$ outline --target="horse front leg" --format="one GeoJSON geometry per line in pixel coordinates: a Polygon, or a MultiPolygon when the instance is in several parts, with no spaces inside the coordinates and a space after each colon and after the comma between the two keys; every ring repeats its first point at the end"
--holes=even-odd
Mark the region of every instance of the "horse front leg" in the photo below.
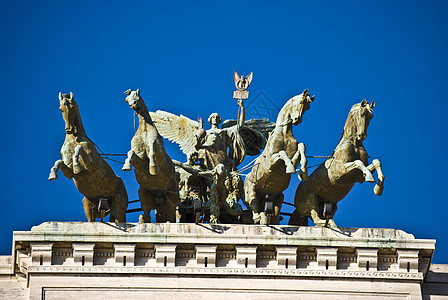
{"type": "Polygon", "coordinates": [[[286,173],[289,174],[293,174],[297,171],[295,171],[295,167],[291,160],[288,156],[286,152],[283,150],[280,151],[271,157],[270,161],[271,165],[274,165],[282,161],[285,163],[286,169],[286,173]]]}
{"type": "Polygon", "coordinates": [[[385,178],[384,174],[383,174],[380,161],[378,159],[374,159],[370,165],[367,167],[372,173],[375,169],[378,175],[378,181],[374,188],[374,193],[379,196],[381,196],[383,191],[383,186],[385,178]]]}
{"type": "Polygon", "coordinates": [[[296,169],[300,161],[300,168],[298,171],[298,177],[301,181],[305,181],[308,179],[307,162],[306,156],[305,154],[306,148],[304,144],[299,142],[298,147],[298,148],[296,152],[291,160],[296,169]]]}
{"type": "MultiPolygon", "coordinates": [[[[78,174],[83,170],[83,166],[81,164],[79,160],[79,157],[84,153],[82,145],[77,145],[74,152],[72,162],[73,160],[73,172],[74,174],[78,174]]],[[[87,159],[82,159],[86,162],[87,162],[87,159]]]]}
{"type": "Polygon", "coordinates": [[[127,154],[127,157],[124,164],[122,168],[122,171],[131,171],[132,169],[132,160],[134,153],[135,152],[131,149],[127,154]]]}
{"type": "Polygon", "coordinates": [[[58,177],[57,172],[58,174],[58,170],[61,170],[64,175],[65,176],[69,179],[72,179],[74,175],[71,169],[67,166],[65,164],[63,161],[64,160],[57,160],[52,168],[51,168],[49,177],[48,179],[49,181],[56,180],[58,177]]]}
{"type": "Polygon", "coordinates": [[[157,175],[159,172],[159,168],[156,161],[155,144],[154,146],[155,142],[156,141],[149,143],[148,148],[149,170],[150,175],[157,175]]]}
{"type": "MultiPolygon", "coordinates": [[[[371,172],[364,164],[361,160],[356,160],[352,162],[345,163],[344,166],[346,170],[346,173],[348,173],[352,171],[357,169],[361,171],[363,171],[362,172],[364,176],[364,180],[368,182],[376,182],[371,172]]],[[[345,174],[341,174],[339,175],[343,175],[345,174]]]]}
{"type": "Polygon", "coordinates": [[[250,173],[248,177],[247,176],[244,185],[244,194],[245,192],[244,202],[245,206],[251,210],[254,224],[259,224],[261,220],[260,212],[261,201],[262,200],[258,199],[256,190],[255,186],[256,185],[251,182],[250,178],[247,178],[253,173],[250,173]]]}

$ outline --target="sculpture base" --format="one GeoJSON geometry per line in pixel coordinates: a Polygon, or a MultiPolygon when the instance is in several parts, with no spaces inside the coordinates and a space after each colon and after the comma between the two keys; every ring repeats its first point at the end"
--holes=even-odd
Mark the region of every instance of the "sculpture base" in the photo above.
{"type": "Polygon", "coordinates": [[[213,297],[221,299],[330,299],[355,296],[359,299],[378,297],[386,297],[392,299],[418,299],[422,297],[421,286],[428,272],[436,241],[417,239],[401,230],[341,228],[336,230],[326,228],[287,226],[183,224],[135,224],[46,222],[26,232],[14,232],[13,257],[4,257],[0,267],[4,280],[0,282],[0,292],[16,293],[24,299],[125,299],[129,298],[172,299],[203,299],[213,297]],[[11,263],[8,269],[7,258],[11,263]]]}

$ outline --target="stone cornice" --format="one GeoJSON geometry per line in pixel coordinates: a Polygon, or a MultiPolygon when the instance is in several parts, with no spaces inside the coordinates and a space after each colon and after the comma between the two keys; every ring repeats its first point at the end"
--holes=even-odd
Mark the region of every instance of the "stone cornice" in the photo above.
{"type": "Polygon", "coordinates": [[[413,273],[391,272],[369,271],[353,271],[331,270],[309,270],[287,269],[271,269],[249,268],[215,268],[183,267],[145,267],[135,266],[131,267],[113,266],[28,266],[28,274],[39,273],[88,273],[92,274],[96,273],[119,274],[162,274],[185,275],[201,275],[246,276],[250,275],[263,276],[283,276],[306,277],[321,277],[330,278],[328,277],[367,279],[406,280],[423,280],[423,272],[413,273]]]}
{"type": "Polygon", "coordinates": [[[352,247],[419,249],[435,250],[435,240],[423,239],[415,239],[412,235],[399,230],[390,229],[342,228],[334,229],[310,227],[304,227],[281,225],[272,226],[252,225],[243,225],[175,224],[171,223],[157,224],[133,224],[95,223],[46,222],[38,226],[33,227],[31,231],[14,231],[14,241],[53,242],[59,241],[82,242],[107,242],[114,243],[118,241],[126,243],[171,243],[175,244],[184,243],[231,244],[258,244],[303,246],[307,245],[333,247],[347,246],[348,241],[352,247]]]}

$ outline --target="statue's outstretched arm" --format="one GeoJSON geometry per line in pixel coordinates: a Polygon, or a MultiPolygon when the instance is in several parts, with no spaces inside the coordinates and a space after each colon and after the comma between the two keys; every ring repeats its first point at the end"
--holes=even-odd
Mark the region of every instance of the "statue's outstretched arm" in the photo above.
{"type": "Polygon", "coordinates": [[[241,109],[240,116],[238,122],[238,124],[240,127],[244,125],[245,121],[245,111],[244,104],[242,99],[239,99],[238,102],[238,104],[241,109]]]}
{"type": "Polygon", "coordinates": [[[179,162],[179,161],[173,159],[173,164],[180,167],[191,174],[198,175],[200,175],[200,172],[194,168],[187,164],[179,162]]]}

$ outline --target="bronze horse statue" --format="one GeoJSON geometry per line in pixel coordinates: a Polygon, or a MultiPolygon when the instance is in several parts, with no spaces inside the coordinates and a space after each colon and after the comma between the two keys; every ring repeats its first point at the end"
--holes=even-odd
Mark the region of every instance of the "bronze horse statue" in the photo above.
{"type": "Polygon", "coordinates": [[[252,211],[254,223],[267,224],[267,217],[263,210],[265,200],[273,201],[274,214],[271,220],[272,224],[278,224],[278,219],[280,210],[284,197],[283,192],[288,186],[290,182],[291,174],[296,173],[296,169],[300,161],[301,167],[298,174],[300,179],[306,180],[307,176],[307,161],[305,155],[305,145],[297,141],[293,135],[292,127],[301,123],[304,112],[310,108],[310,103],[314,101],[314,96],[310,97],[306,89],[302,94],[295,96],[287,101],[279,113],[277,119],[275,128],[269,137],[265,148],[260,156],[256,160],[253,168],[246,178],[244,186],[246,206],[250,207],[252,211]]]}
{"type": "Polygon", "coordinates": [[[176,222],[176,211],[179,201],[179,190],[174,165],[172,161],[166,152],[162,138],[152,120],[149,112],[143,100],[140,96],[140,89],[136,91],[127,90],[125,93],[127,95],[126,101],[133,110],[138,114],[139,120],[139,124],[138,129],[131,141],[131,149],[128,153],[126,161],[122,169],[124,171],[130,171],[134,167],[136,179],[140,186],[138,191],[143,213],[140,217],[139,223],[150,222],[150,211],[156,209],[156,222],[176,222]]]}
{"type": "Polygon", "coordinates": [[[375,105],[374,101],[370,104],[364,99],[361,103],[355,104],[351,109],[344,127],[343,135],[332,156],[323,163],[311,174],[306,182],[301,182],[296,190],[295,199],[295,205],[296,209],[291,216],[289,223],[291,225],[308,225],[308,218],[311,218],[316,226],[328,226],[332,228],[337,228],[336,224],[332,219],[337,208],[337,203],[346,196],[356,182],[375,182],[372,172],[376,170],[378,174],[378,182],[374,188],[374,194],[381,196],[383,189],[384,176],[381,168],[381,164],[378,159],[374,159],[370,165],[368,165],[368,155],[362,143],[367,136],[367,130],[369,123],[373,116],[372,111],[375,105]],[[326,206],[326,212],[324,216],[324,206],[326,206]]]}
{"type": "Polygon", "coordinates": [[[125,187],[121,178],[117,177],[111,168],[101,157],[92,141],[87,136],[83,126],[78,106],[74,99],[73,94],[68,95],[59,93],[60,107],[65,123],[66,138],[61,150],[62,160],[57,160],[52,168],[48,180],[54,180],[58,178],[57,173],[59,169],[68,179],[72,179],[80,193],[84,195],[83,203],[86,216],[89,222],[94,222],[97,217],[101,217],[98,208],[99,202],[101,198],[107,199],[110,207],[110,221],[126,222],[126,211],[128,204],[128,197],[125,187]]]}

